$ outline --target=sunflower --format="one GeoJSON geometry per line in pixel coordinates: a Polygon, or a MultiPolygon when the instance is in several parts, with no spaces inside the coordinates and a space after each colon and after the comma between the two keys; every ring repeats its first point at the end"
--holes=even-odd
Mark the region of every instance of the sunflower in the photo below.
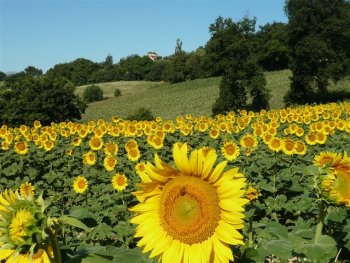
{"type": "Polygon", "coordinates": [[[134,193],[140,203],[129,210],[137,213],[131,222],[137,225],[135,237],[141,238],[137,244],[145,253],[150,252],[150,257],[159,256],[159,261],[166,262],[229,262],[233,257],[230,245],[244,244],[242,235],[238,230],[243,228],[244,206],[249,200],[243,198],[246,178],[235,168],[224,172],[227,162],[223,161],[214,168],[217,156],[214,151],[209,151],[205,158],[201,150],[194,150],[189,160],[187,156],[187,145],[174,144],[173,155],[177,170],[163,161],[155,154],[155,165],[149,163],[145,164],[147,174],[152,181],[148,183],[144,182],[138,185],[142,189],[134,193]]]}
{"type": "Polygon", "coordinates": [[[320,133],[316,133],[316,143],[321,144],[325,144],[327,139],[327,137],[324,133],[318,132],[320,133]]]}
{"type": "Polygon", "coordinates": [[[138,144],[137,144],[136,140],[132,139],[128,141],[124,144],[126,145],[124,146],[126,151],[128,152],[132,150],[133,149],[138,148],[138,144]]]}
{"type": "Polygon", "coordinates": [[[293,140],[288,138],[284,138],[286,139],[283,139],[282,147],[282,151],[286,154],[288,155],[292,155],[296,153],[295,146],[295,144],[293,140]]]}
{"type": "Polygon", "coordinates": [[[210,138],[215,139],[217,139],[218,138],[220,134],[220,130],[216,128],[212,128],[209,133],[210,137],[210,138]]]}
{"type": "Polygon", "coordinates": [[[117,144],[113,142],[109,142],[105,144],[104,151],[106,155],[116,155],[119,149],[117,144]]]}
{"type": "Polygon", "coordinates": [[[117,163],[117,159],[113,156],[111,155],[107,155],[104,159],[104,168],[108,171],[113,171],[117,163]]]}
{"type": "Polygon", "coordinates": [[[307,151],[307,147],[305,143],[302,141],[296,141],[295,144],[295,153],[301,155],[305,155],[307,151]]]}
{"type": "MultiPolygon", "coordinates": [[[[0,222],[0,261],[13,262],[36,262],[51,263],[50,259],[44,249],[47,245],[46,234],[44,234],[44,229],[46,226],[46,221],[43,213],[44,209],[44,205],[42,201],[33,199],[33,196],[27,197],[19,194],[18,190],[14,191],[10,190],[6,190],[0,194],[0,222]]],[[[53,259],[53,254],[49,256],[53,259]]]]}
{"type": "Polygon", "coordinates": [[[73,189],[76,193],[80,193],[80,194],[85,192],[86,191],[88,187],[88,183],[87,179],[83,176],[80,176],[76,177],[76,178],[73,183],[73,189]]]}
{"type": "Polygon", "coordinates": [[[221,149],[221,151],[224,156],[227,160],[232,161],[236,159],[239,156],[240,152],[239,146],[234,142],[232,141],[227,141],[221,149]]]}
{"type": "Polygon", "coordinates": [[[240,142],[241,146],[245,148],[255,148],[257,146],[258,142],[256,137],[251,134],[247,134],[242,137],[241,136],[240,142]]]}
{"type": "Polygon", "coordinates": [[[80,137],[77,137],[73,139],[72,144],[76,147],[80,145],[82,140],[80,137]]]}
{"type": "Polygon", "coordinates": [[[141,156],[140,150],[138,148],[134,148],[127,152],[127,156],[129,160],[134,161],[132,162],[138,161],[141,156]]]}
{"type": "Polygon", "coordinates": [[[305,137],[305,142],[309,145],[314,145],[318,142],[316,141],[317,139],[316,134],[314,133],[308,133],[305,137]]]}
{"type": "Polygon", "coordinates": [[[279,152],[282,148],[282,139],[281,139],[277,137],[273,137],[268,143],[268,148],[273,151],[275,152],[279,152]]]}
{"type": "Polygon", "coordinates": [[[251,201],[257,199],[258,199],[259,195],[260,195],[258,190],[255,187],[249,186],[245,192],[244,196],[249,200],[251,201]]]}
{"type": "Polygon", "coordinates": [[[94,152],[90,151],[84,154],[83,155],[83,163],[87,165],[94,165],[96,162],[96,154],[94,152]]]}
{"type": "Polygon", "coordinates": [[[20,195],[24,198],[29,198],[34,196],[35,188],[35,187],[31,185],[31,183],[26,182],[21,184],[19,190],[20,188],[20,195]]]}
{"type": "Polygon", "coordinates": [[[89,141],[89,145],[92,150],[97,151],[101,149],[102,149],[103,145],[103,142],[101,138],[96,136],[93,136],[89,141]]]}
{"type": "Polygon", "coordinates": [[[43,146],[45,150],[45,151],[49,151],[53,149],[54,145],[54,143],[50,140],[46,140],[48,141],[43,142],[43,146]]]}
{"type": "Polygon", "coordinates": [[[112,182],[113,188],[119,192],[125,190],[125,189],[128,185],[128,181],[125,175],[117,173],[112,178],[112,182]]]}
{"type": "Polygon", "coordinates": [[[23,155],[27,154],[28,150],[29,150],[28,147],[27,143],[23,141],[19,141],[14,144],[14,151],[18,154],[23,155]]]}
{"type": "Polygon", "coordinates": [[[340,169],[336,166],[329,169],[328,173],[322,181],[321,184],[322,189],[327,197],[332,201],[333,201],[337,204],[344,205],[350,207],[350,169],[340,169]]]}
{"type": "Polygon", "coordinates": [[[331,152],[321,152],[321,153],[314,157],[314,162],[313,160],[314,165],[319,167],[323,167],[327,165],[330,165],[336,162],[337,162],[337,160],[341,159],[341,155],[337,153],[331,152]]]}

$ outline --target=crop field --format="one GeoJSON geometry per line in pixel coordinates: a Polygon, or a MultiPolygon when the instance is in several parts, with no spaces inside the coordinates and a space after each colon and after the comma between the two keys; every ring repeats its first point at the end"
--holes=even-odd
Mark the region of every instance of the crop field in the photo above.
{"type": "MultiPolygon", "coordinates": [[[[171,94],[163,100],[173,98],[166,115],[170,116],[173,104],[177,104],[184,112],[175,112],[172,119],[158,117],[153,121],[128,121],[119,116],[97,115],[98,121],[52,123],[49,127],[35,121],[32,126],[8,127],[4,125],[0,128],[0,182],[1,242],[7,246],[0,254],[0,260],[11,261],[21,249],[32,253],[44,262],[124,262],[229,262],[311,262],[316,263],[339,262],[345,263],[350,257],[350,222],[349,218],[350,190],[350,103],[344,102],[275,109],[268,111],[252,112],[243,110],[213,117],[202,114],[205,108],[209,109],[217,91],[219,79],[196,80],[190,89],[188,83],[173,85],[159,83],[151,89],[146,82],[117,87],[126,93],[120,98],[112,98],[90,105],[91,109],[107,109],[116,104],[122,110],[133,99],[144,97],[145,105],[151,105],[150,93],[158,94],[158,104],[153,106],[154,113],[161,113],[166,105],[159,97],[171,94]],[[212,99],[210,103],[205,100],[207,91],[212,99]],[[173,97],[181,92],[183,100],[173,97]],[[181,114],[186,111],[194,114],[181,114]]],[[[268,80],[270,88],[272,80],[287,81],[288,73],[275,72],[269,75],[268,80]]],[[[272,101],[279,102],[282,92],[275,92],[272,101]]],[[[103,84],[105,89],[113,93],[114,84],[103,84]]],[[[20,255],[22,262],[29,262],[29,253],[20,255]]]]}
{"type": "MultiPolygon", "coordinates": [[[[116,115],[125,118],[141,107],[149,108],[155,116],[160,116],[165,119],[170,119],[175,120],[176,116],[190,113],[194,116],[204,115],[208,116],[212,115],[211,108],[219,94],[220,77],[215,78],[199,79],[176,84],[171,84],[159,82],[135,81],[130,81],[114,82],[98,84],[104,92],[106,99],[98,102],[94,102],[89,104],[85,114],[83,115],[82,122],[86,122],[100,119],[109,120],[116,115]],[[119,88],[123,95],[119,97],[114,97],[114,92],[115,88],[119,88]]],[[[265,73],[268,88],[271,94],[270,105],[271,109],[279,109],[284,107],[283,98],[289,89],[291,72],[287,70],[271,72],[265,73]]],[[[350,93],[350,79],[348,78],[335,84],[331,82],[330,91],[345,91],[350,93]]],[[[86,86],[77,87],[77,94],[82,95],[86,86]]]]}

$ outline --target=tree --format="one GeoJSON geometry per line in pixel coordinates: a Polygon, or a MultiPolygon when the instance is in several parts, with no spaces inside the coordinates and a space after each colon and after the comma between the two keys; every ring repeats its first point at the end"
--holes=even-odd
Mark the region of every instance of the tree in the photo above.
{"type": "Polygon", "coordinates": [[[0,81],[4,81],[6,77],[7,76],[4,72],[0,71],[0,81]]]}
{"type": "Polygon", "coordinates": [[[339,80],[350,72],[350,2],[345,0],[287,0],[285,6],[285,11],[289,20],[289,28],[288,32],[289,38],[288,43],[291,50],[291,54],[292,60],[290,65],[293,75],[291,79],[291,87],[285,99],[286,104],[295,103],[304,103],[309,102],[310,95],[315,92],[324,93],[327,91],[329,80],[339,80]]]}
{"type": "Polygon", "coordinates": [[[259,55],[259,64],[266,70],[276,70],[287,69],[289,65],[290,57],[290,49],[288,45],[288,25],[280,22],[273,22],[272,24],[268,24],[261,26],[259,32],[257,32],[257,51],[259,55]]]}
{"type": "Polygon", "coordinates": [[[97,63],[91,61],[83,58],[79,58],[69,63],[59,64],[55,65],[54,68],[48,70],[47,75],[56,77],[59,76],[64,77],[72,82],[76,85],[81,85],[88,84],[90,78],[93,73],[97,71],[100,67],[97,63]]]}
{"type": "Polygon", "coordinates": [[[186,80],[186,61],[187,57],[186,52],[182,50],[182,41],[178,38],[176,42],[175,51],[175,52],[169,59],[166,71],[166,79],[171,83],[175,83],[182,82],[186,80]]]}
{"type": "Polygon", "coordinates": [[[186,64],[186,79],[190,79],[191,80],[201,78],[203,78],[207,76],[207,74],[205,62],[205,50],[203,47],[199,47],[198,49],[192,52],[191,52],[187,55],[186,64]]]}
{"type": "Polygon", "coordinates": [[[42,70],[34,67],[35,66],[29,66],[24,70],[25,74],[35,77],[40,76],[43,74],[42,70]]]}
{"type": "Polygon", "coordinates": [[[211,35],[210,39],[207,43],[205,47],[206,55],[205,59],[205,63],[207,66],[207,70],[211,76],[221,76],[224,74],[226,66],[230,63],[231,58],[228,50],[228,46],[235,40],[235,32],[233,29],[235,26],[231,18],[224,19],[223,17],[219,16],[214,23],[209,26],[209,31],[211,35]]]}
{"type": "Polygon", "coordinates": [[[113,58],[111,54],[108,54],[106,58],[104,63],[103,64],[105,67],[108,66],[106,67],[111,66],[113,65],[113,58]]]}
{"type": "Polygon", "coordinates": [[[222,34],[231,35],[231,42],[227,44],[226,50],[224,51],[230,59],[226,61],[222,81],[221,79],[219,96],[212,108],[213,114],[217,114],[248,107],[248,100],[249,96],[252,100],[250,108],[254,110],[267,109],[268,105],[269,94],[266,88],[266,81],[262,69],[258,64],[258,58],[254,50],[254,36],[256,20],[245,17],[240,21],[236,23],[233,23],[223,29],[222,34]]]}
{"type": "Polygon", "coordinates": [[[28,75],[15,82],[5,84],[0,90],[0,118],[0,123],[12,126],[18,126],[22,124],[32,125],[35,120],[38,120],[45,125],[49,124],[52,122],[57,122],[81,119],[81,113],[83,113],[87,105],[81,101],[78,96],[74,94],[75,88],[73,84],[65,78],[59,77],[52,77],[44,76],[35,77],[28,75]]]}
{"type": "Polygon", "coordinates": [[[103,98],[103,92],[101,88],[99,86],[95,85],[91,85],[87,87],[86,88],[83,93],[83,98],[85,102],[89,103],[102,100],[103,98]]]}
{"type": "Polygon", "coordinates": [[[150,59],[146,56],[142,56],[142,57],[136,54],[134,54],[121,59],[119,62],[119,66],[124,80],[141,80],[145,79],[145,77],[151,70],[152,66],[155,62],[150,59]]]}

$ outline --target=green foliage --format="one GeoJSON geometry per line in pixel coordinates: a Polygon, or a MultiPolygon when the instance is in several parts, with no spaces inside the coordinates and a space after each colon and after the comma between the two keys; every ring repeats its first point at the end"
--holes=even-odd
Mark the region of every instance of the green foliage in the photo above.
{"type": "MultiPolygon", "coordinates": [[[[265,109],[269,106],[268,104],[269,94],[266,88],[266,81],[262,72],[262,70],[258,65],[257,55],[252,50],[252,49],[256,19],[252,19],[244,18],[243,20],[237,23],[231,22],[222,29],[221,29],[220,33],[230,32],[231,40],[232,41],[227,47],[225,52],[230,57],[234,57],[234,59],[225,62],[226,64],[222,81],[220,85],[220,92],[219,97],[213,106],[212,111],[214,115],[245,108],[247,107],[248,91],[252,100],[251,108],[255,110],[265,109]]],[[[215,40],[215,35],[213,37],[215,40]]]]}
{"type": "Polygon", "coordinates": [[[28,66],[24,71],[27,75],[35,77],[40,76],[43,74],[42,70],[40,69],[38,69],[33,66],[28,66]]]}
{"type": "Polygon", "coordinates": [[[134,54],[136,55],[131,55],[127,57],[120,60],[119,65],[123,80],[141,80],[145,79],[145,76],[150,73],[151,69],[152,66],[155,62],[150,59],[146,56],[141,56],[134,54]]]}
{"type": "Polygon", "coordinates": [[[289,44],[291,51],[292,62],[290,66],[293,73],[291,88],[285,100],[288,104],[293,103],[303,103],[310,102],[310,95],[316,92],[323,93],[327,91],[330,79],[338,80],[347,75],[350,71],[350,51],[349,47],[350,37],[350,3],[345,0],[317,0],[313,1],[303,0],[287,0],[285,10],[289,20],[289,44]]]}
{"type": "Polygon", "coordinates": [[[57,77],[55,76],[65,77],[76,85],[83,85],[88,83],[89,81],[90,75],[94,73],[99,67],[99,65],[98,64],[86,59],[82,58],[80,58],[68,63],[58,64],[56,65],[46,73],[49,77],[57,77]]]}
{"type": "Polygon", "coordinates": [[[121,90],[117,88],[116,88],[114,92],[114,96],[117,97],[121,96],[122,94],[121,90]]]}
{"type": "Polygon", "coordinates": [[[0,81],[4,81],[6,77],[7,76],[4,72],[0,71],[0,81]]]}
{"type": "Polygon", "coordinates": [[[103,98],[103,92],[101,88],[99,86],[95,85],[89,85],[91,86],[87,86],[83,94],[83,98],[85,102],[89,103],[102,100],[103,98]]]}
{"type": "Polygon", "coordinates": [[[257,51],[259,55],[259,63],[263,68],[265,70],[276,70],[287,69],[289,64],[290,58],[290,49],[288,45],[288,25],[280,22],[274,22],[272,23],[261,26],[259,32],[257,32],[257,51]]]}
{"type": "Polygon", "coordinates": [[[157,59],[152,65],[149,72],[145,75],[145,80],[154,81],[160,81],[164,79],[165,79],[165,74],[167,63],[168,62],[164,59],[157,59]]]}
{"type": "Polygon", "coordinates": [[[187,55],[185,51],[182,50],[182,41],[179,39],[177,39],[174,55],[171,56],[168,61],[166,70],[165,75],[166,80],[170,82],[171,83],[175,83],[182,82],[186,80],[186,59],[187,55]]]}
{"type": "Polygon", "coordinates": [[[144,120],[153,120],[155,119],[153,114],[152,113],[148,108],[144,107],[141,107],[136,110],[130,115],[125,119],[131,120],[135,120],[139,121],[144,120]]]}
{"type": "Polygon", "coordinates": [[[23,124],[31,125],[35,120],[39,120],[44,124],[48,124],[52,122],[56,122],[81,119],[81,112],[82,114],[87,106],[74,94],[75,88],[72,83],[65,79],[60,77],[56,78],[46,77],[48,76],[33,77],[28,75],[13,82],[6,82],[4,86],[0,88],[0,108],[1,114],[0,119],[0,123],[15,126],[23,124]]]}

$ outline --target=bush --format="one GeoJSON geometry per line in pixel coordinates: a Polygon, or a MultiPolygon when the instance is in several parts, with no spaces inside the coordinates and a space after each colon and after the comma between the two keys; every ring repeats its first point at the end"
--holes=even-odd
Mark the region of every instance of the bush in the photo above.
{"type": "Polygon", "coordinates": [[[87,89],[84,90],[83,97],[84,101],[88,102],[88,103],[96,101],[99,101],[103,99],[103,92],[101,88],[99,86],[95,85],[91,85],[85,88],[87,89]]]}
{"type": "Polygon", "coordinates": [[[114,92],[114,96],[117,97],[122,95],[121,91],[119,90],[121,89],[116,88],[114,92]]]}
{"type": "Polygon", "coordinates": [[[139,121],[144,120],[149,120],[147,121],[153,120],[155,119],[153,113],[148,109],[144,107],[141,107],[134,111],[134,113],[130,115],[125,119],[130,120],[135,120],[139,121]]]}
{"type": "Polygon", "coordinates": [[[75,88],[73,84],[65,78],[59,77],[50,78],[46,76],[32,77],[34,76],[26,76],[12,83],[5,82],[4,86],[0,88],[0,124],[4,124],[12,126],[18,126],[23,124],[32,125],[35,120],[39,120],[43,125],[47,125],[53,122],[67,121],[81,119],[81,113],[84,113],[86,106],[75,93],[75,88]]]}

